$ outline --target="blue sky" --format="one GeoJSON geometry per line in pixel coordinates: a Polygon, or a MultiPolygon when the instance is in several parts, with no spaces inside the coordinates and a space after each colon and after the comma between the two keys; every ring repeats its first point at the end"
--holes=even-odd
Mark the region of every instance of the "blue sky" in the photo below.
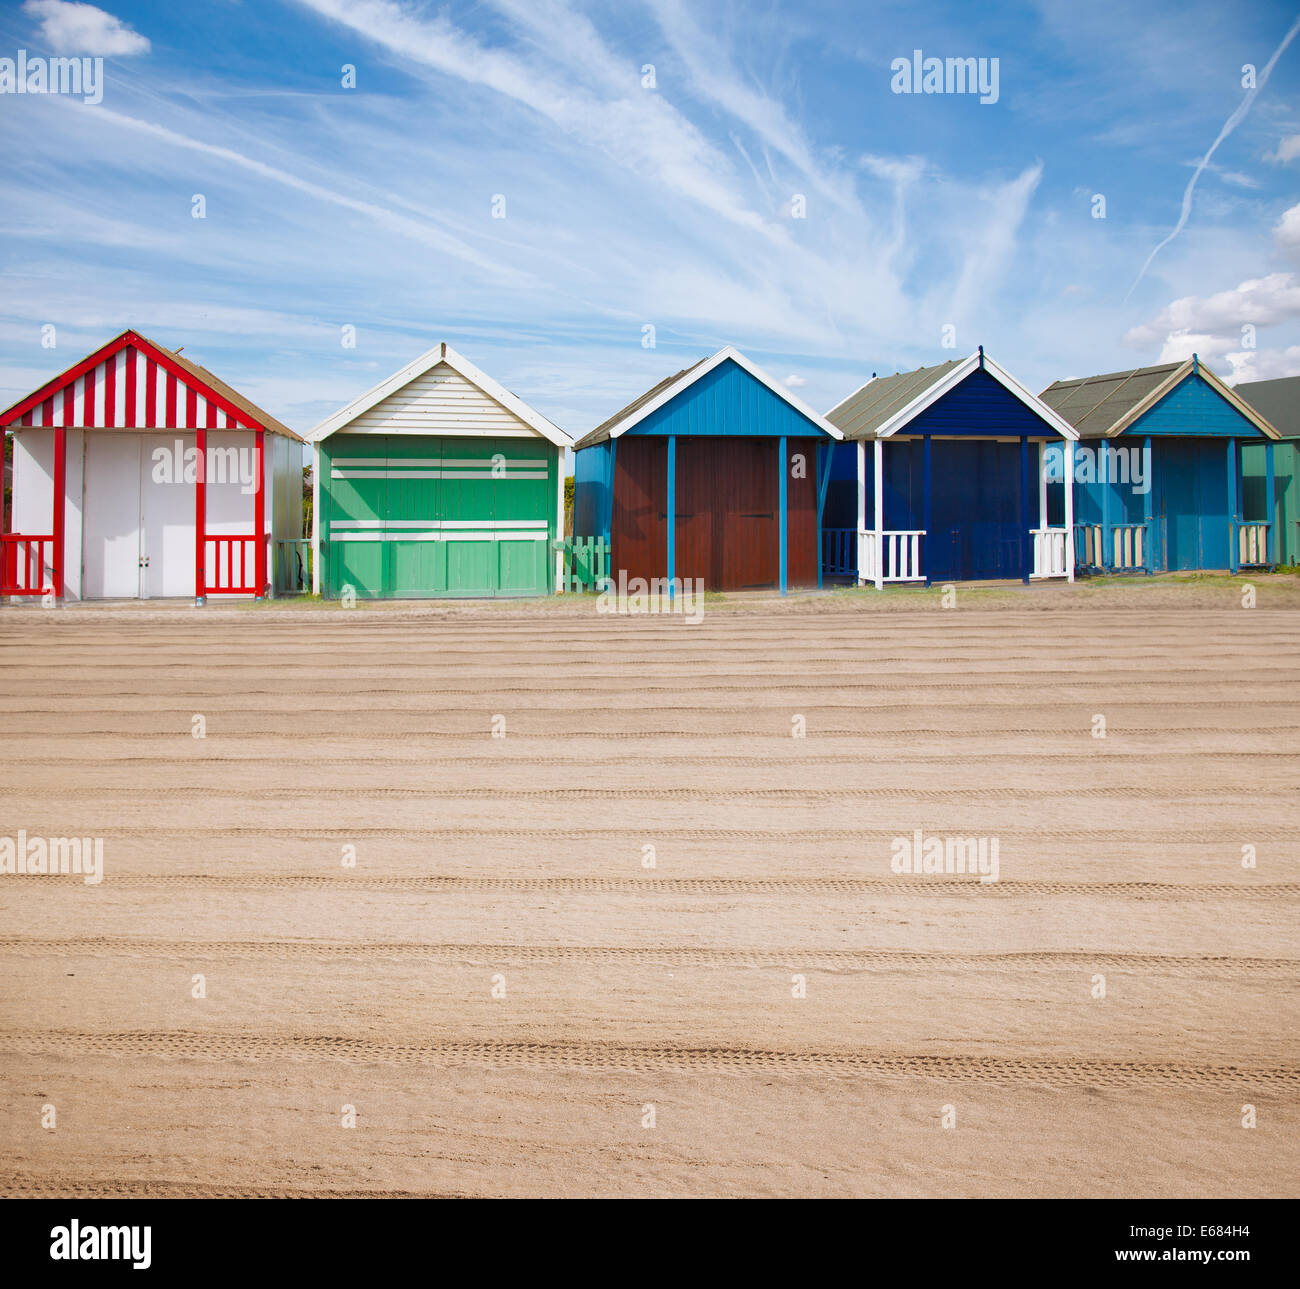
{"type": "Polygon", "coordinates": [[[98,6],[31,0],[0,6],[0,56],[104,55],[104,100],[0,93],[0,397],[10,402],[127,326],[187,352],[301,432],[442,338],[576,437],[665,375],[730,342],[823,411],[871,376],[968,353],[981,343],[1034,391],[1053,380],[1199,354],[1229,380],[1300,374],[1300,38],[1280,52],[1267,83],[1248,99],[1242,66],[1263,70],[1300,17],[1300,6],[1184,3],[864,4],[809,0],[488,0],[423,4],[404,0],[118,0],[98,6]],[[892,60],[923,56],[998,59],[998,98],[893,93],[892,60]],[[1234,112],[1239,118],[1198,177],[1184,226],[1141,273],[1149,254],[1177,226],[1188,182],[1234,112]],[[42,325],[56,326],[57,349],[41,348],[42,325]]]}

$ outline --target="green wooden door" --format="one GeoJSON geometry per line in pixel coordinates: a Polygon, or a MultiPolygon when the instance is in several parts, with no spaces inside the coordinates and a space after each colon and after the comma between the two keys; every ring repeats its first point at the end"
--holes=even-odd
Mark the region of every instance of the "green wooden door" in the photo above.
{"type": "Polygon", "coordinates": [[[337,597],[350,585],[358,597],[375,597],[384,594],[386,556],[381,527],[387,508],[387,468],[385,439],[376,436],[340,435],[324,441],[322,455],[322,492],[328,484],[328,509],[323,518],[328,527],[323,545],[328,560],[326,593],[337,597]]]}
{"type": "Polygon", "coordinates": [[[385,536],[387,564],[384,595],[400,598],[429,598],[447,593],[447,568],[437,522],[442,490],[441,440],[434,437],[395,435],[386,437],[388,484],[385,536]]]}
{"type": "Polygon", "coordinates": [[[328,480],[328,498],[322,504],[322,534],[327,553],[326,594],[338,595],[350,584],[360,597],[485,597],[547,594],[551,587],[550,541],[555,535],[558,458],[555,448],[541,439],[340,435],[328,439],[322,453],[323,484],[328,480]]]}
{"type": "Polygon", "coordinates": [[[546,594],[550,588],[553,563],[550,541],[556,535],[554,516],[557,504],[557,450],[541,439],[498,440],[493,447],[493,493],[497,586],[498,595],[518,596],[546,594]]]}

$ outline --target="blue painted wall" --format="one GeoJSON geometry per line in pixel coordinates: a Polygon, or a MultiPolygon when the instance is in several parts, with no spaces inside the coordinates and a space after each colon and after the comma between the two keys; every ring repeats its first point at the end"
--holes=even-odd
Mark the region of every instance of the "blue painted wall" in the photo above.
{"type": "Polygon", "coordinates": [[[1058,432],[983,369],[976,369],[957,386],[908,423],[899,433],[939,435],[1006,436],[1058,439],[1058,432]]]}
{"type": "Polygon", "coordinates": [[[1261,439],[1265,437],[1255,425],[1232,406],[1199,375],[1189,375],[1119,437],[1168,436],[1204,436],[1261,439]]]}
{"type": "Polygon", "coordinates": [[[628,435],[659,435],[806,437],[810,435],[823,436],[825,432],[729,358],[629,430],[628,435]]]}
{"type": "Polygon", "coordinates": [[[613,481],[616,448],[612,439],[575,451],[574,537],[610,537],[613,481]]]}

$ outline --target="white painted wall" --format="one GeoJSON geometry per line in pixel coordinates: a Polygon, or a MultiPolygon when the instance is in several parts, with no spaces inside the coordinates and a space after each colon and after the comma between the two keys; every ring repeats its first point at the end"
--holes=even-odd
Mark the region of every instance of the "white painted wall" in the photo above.
{"type": "Polygon", "coordinates": [[[535,437],[536,431],[445,363],[439,363],[357,417],[345,427],[347,433],[535,437]]]}
{"type": "MultiPolygon", "coordinates": [[[[52,535],[54,526],[53,507],[54,431],[48,428],[29,428],[15,431],[14,439],[12,532],[33,535],[52,535]]],[[[67,430],[65,441],[65,462],[67,497],[65,508],[65,596],[73,600],[81,597],[81,582],[83,435],[80,430],[67,430]]],[[[52,549],[47,557],[45,575],[52,575],[52,549]]]]}

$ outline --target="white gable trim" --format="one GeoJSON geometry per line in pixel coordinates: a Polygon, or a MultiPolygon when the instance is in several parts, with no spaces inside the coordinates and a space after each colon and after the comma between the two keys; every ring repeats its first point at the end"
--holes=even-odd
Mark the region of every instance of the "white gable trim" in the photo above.
{"type": "MultiPolygon", "coordinates": [[[[869,437],[880,438],[890,437],[904,428],[918,415],[936,402],[979,368],[981,364],[981,354],[977,351],[914,398],[869,437]]],[[[983,368],[1021,402],[1059,433],[1064,440],[1079,440],[1078,431],[1056,412],[1029,391],[985,353],[982,357],[983,368]]]]}
{"type": "Polygon", "coordinates": [[[547,440],[559,447],[572,446],[571,437],[512,394],[443,342],[430,350],[341,409],[314,428],[307,436],[308,442],[317,443],[341,429],[378,404],[439,364],[444,363],[547,440]]]}
{"type": "Polygon", "coordinates": [[[610,428],[609,438],[618,437],[660,408],[724,362],[730,359],[834,440],[843,440],[842,432],[784,388],[778,385],[764,372],[733,347],[728,345],[675,381],[651,401],[641,406],[610,428]]]}

